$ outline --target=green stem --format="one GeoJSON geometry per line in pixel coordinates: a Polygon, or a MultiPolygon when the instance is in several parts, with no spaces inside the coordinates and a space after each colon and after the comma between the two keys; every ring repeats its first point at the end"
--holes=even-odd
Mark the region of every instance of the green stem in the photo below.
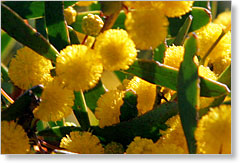
{"type": "Polygon", "coordinates": [[[90,127],[90,123],[87,111],[87,107],[85,99],[83,92],[83,91],[76,92],[75,90],[74,94],[75,96],[75,100],[73,108],[74,113],[77,119],[83,130],[87,131],[90,127]]]}

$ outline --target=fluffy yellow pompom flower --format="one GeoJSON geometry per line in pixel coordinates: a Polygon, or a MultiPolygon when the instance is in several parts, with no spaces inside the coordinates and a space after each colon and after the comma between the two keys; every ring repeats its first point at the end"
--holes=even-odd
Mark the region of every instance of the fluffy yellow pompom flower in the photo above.
{"type": "Polygon", "coordinates": [[[198,121],[198,126],[195,132],[195,137],[197,141],[197,149],[198,153],[207,154],[231,154],[231,106],[229,105],[221,105],[218,107],[212,108],[207,115],[203,116],[199,122],[198,121]]]}
{"type": "Polygon", "coordinates": [[[77,13],[76,10],[74,10],[72,6],[70,6],[65,9],[64,10],[64,15],[68,25],[69,25],[75,22],[76,20],[77,13]]]}
{"type": "Polygon", "coordinates": [[[94,87],[97,83],[101,76],[103,69],[100,57],[96,55],[95,51],[91,49],[84,45],[70,45],[72,46],[68,46],[60,52],[60,56],[57,57],[56,68],[56,73],[59,78],[60,82],[61,80],[67,88],[77,91],[83,90],[84,91],[94,87]]]}
{"type": "Polygon", "coordinates": [[[161,1],[157,2],[152,2],[152,4],[155,8],[156,7],[168,17],[179,17],[191,11],[192,9],[193,1],[161,1]]]}
{"type": "Polygon", "coordinates": [[[161,143],[163,144],[157,144],[158,149],[158,153],[161,154],[186,154],[184,151],[184,149],[182,147],[178,146],[175,144],[167,144],[161,143]]]}
{"type": "Polygon", "coordinates": [[[153,49],[163,42],[167,35],[168,31],[167,32],[169,22],[167,18],[158,10],[136,10],[128,13],[125,21],[125,25],[130,37],[134,42],[135,43],[137,48],[143,50],[149,49],[151,48],[153,49]]]}
{"type": "Polygon", "coordinates": [[[137,103],[138,115],[141,115],[147,112],[148,111],[152,110],[153,106],[155,102],[156,94],[156,85],[150,83],[136,76],[134,76],[134,78],[127,83],[126,89],[130,89],[136,92],[137,96],[137,103]]]}
{"type": "Polygon", "coordinates": [[[95,111],[95,115],[96,117],[99,121],[99,126],[102,128],[106,126],[110,126],[112,125],[120,122],[120,117],[119,119],[120,113],[120,108],[123,103],[124,92],[123,91],[115,90],[109,90],[111,91],[107,92],[101,96],[97,102],[97,107],[95,111]]]}
{"type": "Polygon", "coordinates": [[[6,121],[2,121],[1,124],[1,153],[4,154],[25,154],[29,153],[30,150],[29,139],[22,126],[21,126],[17,124],[13,121],[10,122],[6,121]]]}
{"type": "Polygon", "coordinates": [[[94,36],[98,35],[102,28],[104,24],[103,20],[97,15],[89,14],[88,15],[83,17],[82,22],[82,29],[85,34],[89,35],[94,36]]]}
{"type": "Polygon", "coordinates": [[[134,139],[135,140],[131,142],[128,147],[126,151],[127,154],[156,154],[158,153],[158,149],[156,144],[150,139],[143,138],[139,137],[135,137],[134,139]]]}
{"type": "Polygon", "coordinates": [[[98,36],[96,40],[95,47],[94,47],[98,53],[102,56],[102,60],[104,69],[111,71],[118,70],[122,69],[123,70],[129,69],[129,65],[133,64],[134,61],[137,55],[137,51],[136,51],[134,42],[129,38],[127,33],[125,30],[119,29],[110,29],[102,33],[98,36]]]}
{"type": "MultiPolygon", "coordinates": [[[[164,59],[164,60],[163,64],[173,67],[177,69],[179,69],[180,65],[183,60],[184,56],[184,53],[185,51],[183,46],[177,46],[173,45],[173,46],[168,47],[165,52],[164,59]]],[[[194,61],[197,65],[198,64],[198,60],[196,56],[194,57],[194,61]]]]}
{"type": "Polygon", "coordinates": [[[81,6],[87,6],[92,5],[90,4],[97,2],[95,1],[79,1],[74,5],[81,6]]]}
{"type": "Polygon", "coordinates": [[[53,67],[50,60],[49,60],[38,54],[29,48],[28,47],[24,47],[24,48],[18,50],[17,53],[16,58],[13,58],[10,64],[9,69],[9,76],[13,83],[20,88],[25,90],[39,84],[44,84],[50,80],[52,78],[50,74],[50,71],[53,67]]]}
{"type": "Polygon", "coordinates": [[[65,117],[66,117],[72,113],[72,107],[74,104],[74,96],[73,91],[69,90],[66,88],[62,88],[62,87],[57,80],[58,79],[54,79],[46,85],[43,91],[41,98],[42,100],[40,104],[34,111],[34,116],[39,119],[45,121],[56,121],[60,120],[65,117]]]}
{"type": "MultiPolygon", "coordinates": [[[[217,24],[211,23],[208,24],[197,31],[196,32],[197,36],[198,34],[199,45],[199,49],[198,54],[202,59],[206,54],[207,52],[214,43],[218,38],[221,34],[223,29],[222,30],[222,26],[217,24]]],[[[212,62],[219,57],[230,56],[231,56],[231,32],[229,31],[228,33],[224,35],[222,39],[220,40],[216,46],[211,52],[208,57],[208,60],[212,60],[212,62]]]]}
{"type": "Polygon", "coordinates": [[[66,135],[66,137],[63,137],[60,144],[60,147],[64,148],[72,152],[78,153],[81,154],[102,154],[104,153],[104,149],[100,143],[99,138],[94,135],[93,135],[89,132],[84,132],[74,131],[70,133],[70,137],[69,135],[66,135]]]}
{"type": "Polygon", "coordinates": [[[123,1],[123,4],[128,7],[130,8],[139,9],[148,9],[153,7],[152,2],[150,1],[123,1]]]}
{"type": "Polygon", "coordinates": [[[224,12],[219,14],[215,20],[214,21],[215,24],[220,24],[226,27],[227,26],[231,23],[231,11],[226,11],[224,12]]]}
{"type": "Polygon", "coordinates": [[[180,118],[180,116],[178,115],[169,119],[166,123],[166,124],[171,127],[169,128],[165,131],[161,131],[161,132],[163,135],[156,143],[161,147],[166,145],[173,144],[183,149],[183,151],[181,151],[179,148],[179,152],[183,152],[183,153],[187,154],[188,153],[188,149],[187,144],[183,130],[180,118]]]}

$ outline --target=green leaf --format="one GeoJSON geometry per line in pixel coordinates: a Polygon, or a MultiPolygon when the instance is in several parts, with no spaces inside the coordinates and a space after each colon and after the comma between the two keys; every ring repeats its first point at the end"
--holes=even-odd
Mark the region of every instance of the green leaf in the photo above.
{"type": "MultiPolygon", "coordinates": [[[[124,71],[124,72],[132,74],[130,75],[135,75],[151,83],[155,84],[169,88],[173,90],[177,90],[177,81],[178,71],[175,69],[171,67],[165,65],[158,62],[146,60],[136,60],[133,65],[131,65],[129,69],[124,71]]],[[[200,95],[206,97],[213,97],[220,96],[226,94],[228,94],[229,90],[226,85],[223,84],[216,81],[209,80],[202,77],[200,77],[200,95]]]]}
{"type": "Polygon", "coordinates": [[[139,136],[143,138],[146,138],[153,139],[153,141],[157,141],[161,135],[160,134],[159,129],[166,129],[166,127],[164,123],[171,117],[177,114],[178,112],[178,108],[176,103],[167,103],[163,104],[159,107],[131,120],[122,122],[112,126],[108,126],[103,128],[96,127],[92,127],[92,130],[93,134],[103,138],[105,141],[109,142],[113,141],[118,142],[126,146],[127,145],[133,140],[135,136],[139,136]]]}
{"type": "Polygon", "coordinates": [[[35,108],[38,103],[38,99],[37,96],[40,96],[43,90],[43,87],[40,85],[38,85],[28,90],[16,100],[15,101],[15,102],[6,109],[1,112],[1,120],[8,120],[6,121],[16,120],[16,118],[22,117],[27,114],[32,114],[32,112],[34,108],[35,105],[35,108]]]}
{"type": "Polygon", "coordinates": [[[130,90],[126,92],[124,97],[123,99],[124,103],[123,104],[120,108],[120,122],[127,121],[137,117],[138,113],[137,104],[137,95],[133,92],[130,90]]]}
{"type": "Polygon", "coordinates": [[[199,85],[198,68],[196,64],[194,63],[193,59],[197,51],[197,41],[193,34],[188,40],[187,39],[184,46],[185,50],[184,59],[180,66],[178,77],[177,89],[178,103],[180,116],[185,136],[187,141],[189,153],[192,154],[196,153],[196,142],[194,134],[194,132],[197,126],[197,117],[196,110],[199,106],[198,105],[198,100],[200,92],[199,91],[199,85]]]}
{"type": "Polygon", "coordinates": [[[80,127],[68,126],[60,126],[62,127],[57,126],[55,127],[54,127],[40,131],[36,134],[39,136],[41,136],[45,139],[44,140],[53,145],[59,146],[61,139],[71,132],[74,131],[83,131],[80,127]]]}
{"type": "Polygon", "coordinates": [[[89,7],[90,12],[91,11],[94,11],[99,10],[97,11],[101,10],[101,6],[98,0],[97,3],[92,3],[89,7]]]}
{"type": "Polygon", "coordinates": [[[125,11],[121,11],[119,14],[118,19],[117,17],[116,21],[112,27],[114,29],[126,29],[125,26],[125,22],[126,16],[124,12],[125,11]]]}
{"type": "MultiPolygon", "coordinates": [[[[19,2],[13,1],[4,1],[6,2],[1,2],[6,5],[17,13],[24,19],[28,19],[33,18],[35,19],[40,18],[44,16],[44,2],[42,1],[23,1],[19,2]]],[[[64,8],[66,8],[71,5],[72,5],[77,2],[75,1],[65,1],[64,4],[64,8]]]]}
{"type": "Polygon", "coordinates": [[[97,102],[100,96],[105,93],[105,90],[103,86],[101,81],[99,81],[97,85],[92,89],[86,92],[84,92],[84,94],[87,106],[93,111],[91,112],[95,112],[95,110],[97,106],[97,102]]]}
{"type": "Polygon", "coordinates": [[[193,15],[189,15],[187,19],[185,21],[183,25],[178,32],[178,33],[175,40],[174,40],[173,44],[176,46],[182,46],[187,35],[191,25],[193,17],[191,16],[193,15]]]}
{"type": "Polygon", "coordinates": [[[68,26],[69,35],[71,44],[81,44],[81,42],[79,40],[75,31],[72,27],[68,26]]]}
{"type": "Polygon", "coordinates": [[[162,63],[163,63],[164,59],[165,51],[167,47],[166,43],[164,43],[160,44],[157,48],[154,49],[153,56],[154,60],[159,62],[162,63]]]}
{"type": "Polygon", "coordinates": [[[4,62],[4,61],[8,56],[9,51],[12,49],[15,43],[15,40],[11,38],[8,34],[3,31],[1,31],[1,61],[4,62]]]}
{"type": "Polygon", "coordinates": [[[34,20],[36,21],[36,30],[40,33],[46,38],[47,38],[47,34],[45,20],[44,18],[42,18],[34,20]]]}
{"type": "Polygon", "coordinates": [[[85,131],[89,129],[90,125],[90,123],[88,115],[87,108],[83,92],[82,91],[78,92],[74,91],[75,98],[74,102],[73,111],[77,119],[83,130],[85,130],[85,131]]]}
{"type": "Polygon", "coordinates": [[[4,4],[1,4],[2,14],[2,25],[2,29],[6,32],[12,37],[21,43],[27,46],[41,55],[55,62],[58,54],[58,52],[40,33],[36,32],[36,30],[29,25],[26,24],[22,18],[4,4]]]}
{"type": "Polygon", "coordinates": [[[210,22],[211,22],[211,15],[210,11],[205,8],[199,7],[193,7],[191,12],[188,13],[184,15],[180,18],[168,18],[170,24],[169,25],[169,34],[173,37],[177,35],[178,33],[178,32],[183,25],[185,21],[188,17],[190,15],[194,16],[193,17],[192,23],[190,28],[189,31],[190,32],[194,31],[201,28],[202,27],[206,25],[210,22]]]}
{"type": "Polygon", "coordinates": [[[63,6],[63,2],[61,1],[53,1],[55,2],[49,1],[45,1],[45,18],[48,36],[50,43],[55,46],[58,51],[59,51],[65,48],[66,46],[70,44],[70,40],[69,40],[67,27],[65,22],[63,6]]]}
{"type": "Polygon", "coordinates": [[[205,8],[209,10],[211,9],[210,2],[211,1],[194,1],[193,6],[196,7],[201,7],[205,8]]]}

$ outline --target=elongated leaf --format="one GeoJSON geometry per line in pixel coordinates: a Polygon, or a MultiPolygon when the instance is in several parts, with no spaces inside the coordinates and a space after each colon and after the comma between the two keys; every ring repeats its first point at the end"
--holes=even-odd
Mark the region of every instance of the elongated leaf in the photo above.
{"type": "Polygon", "coordinates": [[[48,36],[50,43],[56,47],[59,51],[63,49],[68,45],[70,44],[69,36],[65,20],[64,16],[63,7],[63,2],[61,1],[57,1],[53,2],[49,1],[46,1],[45,4],[45,17],[47,30],[48,36]]]}
{"type": "Polygon", "coordinates": [[[194,1],[193,6],[196,7],[201,7],[205,8],[209,10],[211,9],[210,2],[211,1],[194,1]]]}
{"type": "Polygon", "coordinates": [[[103,86],[101,81],[99,81],[99,83],[92,89],[84,93],[87,106],[93,111],[91,112],[95,112],[95,110],[97,106],[97,102],[100,96],[105,93],[105,90],[103,86]]]}
{"type": "Polygon", "coordinates": [[[162,63],[163,63],[164,59],[165,51],[167,47],[166,43],[164,43],[160,44],[156,49],[155,47],[153,55],[154,60],[159,62],[162,63]]]}
{"type": "Polygon", "coordinates": [[[122,10],[119,14],[118,18],[117,19],[112,28],[115,29],[126,29],[125,26],[125,22],[124,24],[126,17],[126,16],[124,12],[122,10]]]}
{"type": "Polygon", "coordinates": [[[193,17],[193,20],[190,28],[189,31],[190,32],[194,31],[201,28],[201,27],[206,25],[212,20],[210,11],[205,8],[199,7],[192,7],[192,11],[188,13],[180,18],[168,18],[170,24],[169,25],[169,34],[174,37],[175,36],[177,35],[179,30],[183,25],[185,21],[188,17],[190,15],[194,16],[193,17]]]}
{"type": "Polygon", "coordinates": [[[1,112],[1,119],[4,120],[10,121],[23,116],[26,114],[31,114],[34,108],[32,108],[34,105],[35,107],[38,102],[37,96],[40,96],[43,90],[43,87],[40,85],[38,85],[28,90],[16,100],[15,101],[15,102],[6,109],[1,112]]]}
{"type": "Polygon", "coordinates": [[[42,136],[44,139],[44,140],[53,145],[59,146],[61,139],[71,132],[74,131],[83,131],[80,127],[68,126],[60,126],[62,127],[57,126],[55,127],[51,127],[53,128],[43,130],[38,132],[37,134],[38,136],[42,136]]]}
{"type": "Polygon", "coordinates": [[[127,145],[132,141],[135,136],[139,136],[145,138],[153,139],[154,141],[158,140],[160,136],[159,129],[166,129],[166,127],[164,124],[169,118],[177,114],[178,112],[178,108],[176,103],[165,103],[160,106],[160,107],[148,112],[147,113],[143,115],[128,121],[122,122],[118,124],[115,125],[102,128],[102,129],[98,127],[94,127],[92,128],[93,134],[103,138],[108,142],[115,141],[120,143],[126,146],[127,145]]]}
{"type": "MultiPolygon", "coordinates": [[[[19,2],[13,1],[4,1],[6,2],[1,2],[3,3],[20,15],[23,19],[27,19],[34,18],[34,19],[43,17],[44,15],[44,2],[42,1],[23,1],[19,2]]],[[[75,1],[68,1],[64,2],[64,8],[66,8],[71,5],[72,5],[77,2],[75,1]]]]}
{"type": "Polygon", "coordinates": [[[196,64],[194,63],[193,58],[197,51],[197,41],[195,37],[191,36],[187,41],[186,39],[185,46],[184,44],[185,50],[184,59],[180,66],[178,77],[177,91],[178,101],[179,111],[183,129],[187,141],[189,153],[192,154],[196,153],[196,142],[194,134],[194,132],[197,126],[197,118],[196,109],[198,109],[198,100],[200,92],[199,91],[199,85],[198,68],[196,64]]]}
{"type": "Polygon", "coordinates": [[[73,29],[72,27],[68,26],[69,35],[71,44],[81,44],[81,43],[78,38],[76,33],[73,29]]]}
{"type": "Polygon", "coordinates": [[[2,14],[2,29],[6,32],[12,37],[24,45],[25,45],[32,49],[41,55],[53,61],[56,61],[56,58],[58,54],[58,51],[39,33],[29,25],[26,24],[22,18],[4,4],[1,4],[2,14]]]}
{"type": "Polygon", "coordinates": [[[189,15],[187,19],[185,21],[183,25],[180,29],[176,37],[176,38],[173,43],[175,46],[182,46],[187,35],[192,22],[193,17],[191,16],[193,15],[189,15]]]}
{"type": "Polygon", "coordinates": [[[1,31],[1,62],[7,64],[4,62],[8,57],[8,53],[13,47],[15,43],[15,40],[6,33],[3,31],[1,31]]]}
{"type": "MultiPolygon", "coordinates": [[[[177,80],[178,72],[177,70],[165,65],[158,62],[145,60],[137,60],[128,70],[124,71],[133,75],[135,75],[151,83],[155,84],[169,88],[173,90],[177,90],[177,80]]],[[[207,79],[200,77],[200,94],[201,96],[210,97],[214,97],[223,95],[229,93],[229,90],[226,85],[223,84],[218,82],[207,79]]]]}
{"type": "Polygon", "coordinates": [[[40,33],[46,38],[47,38],[46,28],[45,19],[43,18],[38,19],[34,20],[36,21],[36,30],[40,33]]]}

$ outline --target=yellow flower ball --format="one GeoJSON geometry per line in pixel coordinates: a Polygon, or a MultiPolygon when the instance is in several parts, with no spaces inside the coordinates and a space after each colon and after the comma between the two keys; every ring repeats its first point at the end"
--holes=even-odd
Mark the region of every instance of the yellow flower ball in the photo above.
{"type": "MultiPolygon", "coordinates": [[[[177,69],[181,68],[180,67],[181,62],[183,61],[185,50],[183,46],[177,46],[173,45],[169,47],[168,47],[165,52],[164,59],[164,60],[163,64],[173,67],[177,69]]],[[[195,55],[194,60],[194,61],[197,65],[198,63],[198,59],[195,55]]]]}
{"type": "Polygon", "coordinates": [[[94,87],[98,82],[101,76],[103,69],[100,57],[96,55],[95,51],[91,49],[84,45],[70,45],[72,46],[68,46],[60,52],[60,56],[57,57],[56,68],[56,73],[59,78],[60,81],[64,83],[65,86],[69,89],[77,91],[84,91],[94,87]]]}
{"type": "Polygon", "coordinates": [[[82,28],[83,32],[87,35],[94,36],[98,35],[102,28],[104,24],[103,20],[97,15],[89,14],[88,15],[83,17],[82,22],[82,28]]]}
{"type": "Polygon", "coordinates": [[[186,154],[184,151],[184,149],[182,147],[178,146],[175,144],[168,144],[162,143],[164,144],[159,144],[157,145],[158,149],[158,154],[186,154]]]}
{"type": "Polygon", "coordinates": [[[139,137],[135,137],[133,141],[129,144],[127,149],[126,152],[128,154],[156,154],[158,153],[158,149],[156,144],[150,139],[143,138],[139,137]]]}
{"type": "Polygon", "coordinates": [[[209,63],[213,65],[213,72],[217,74],[218,75],[220,75],[231,63],[231,56],[227,55],[226,56],[222,56],[217,58],[213,60],[210,60],[209,63]]]}
{"type": "Polygon", "coordinates": [[[120,107],[122,106],[123,102],[124,92],[119,90],[109,90],[111,91],[107,92],[100,97],[97,102],[97,107],[95,111],[95,115],[96,117],[99,121],[99,126],[102,128],[106,126],[110,126],[114,124],[116,124],[120,122],[120,117],[119,119],[120,113],[120,107]]]}
{"type": "Polygon", "coordinates": [[[191,11],[192,10],[192,6],[194,1],[156,1],[158,2],[153,1],[152,4],[153,6],[157,8],[162,12],[168,17],[179,17],[191,11]]]}
{"type": "Polygon", "coordinates": [[[66,137],[63,137],[60,143],[60,147],[69,150],[69,151],[81,154],[102,154],[104,153],[104,149],[101,144],[97,136],[93,135],[89,132],[84,132],[74,131],[69,134],[71,135],[66,135],[66,137]]]}
{"type": "MultiPolygon", "coordinates": [[[[207,52],[214,43],[218,38],[221,34],[223,29],[222,30],[222,26],[217,24],[211,23],[208,24],[197,31],[196,30],[197,37],[198,35],[199,45],[199,49],[198,54],[202,59],[206,54],[207,52]]],[[[212,50],[207,59],[211,61],[208,62],[215,62],[213,61],[219,57],[230,56],[231,56],[231,32],[229,31],[228,33],[223,36],[223,37],[218,43],[213,50],[212,50]]]]}
{"type": "Polygon", "coordinates": [[[231,24],[231,11],[227,11],[220,13],[217,17],[213,22],[216,24],[220,24],[226,27],[230,24],[231,24]]]}
{"type": "Polygon", "coordinates": [[[69,25],[75,22],[76,20],[77,13],[76,10],[74,10],[72,6],[70,6],[65,9],[64,10],[64,14],[65,20],[66,20],[68,25],[69,25]]]}
{"type": "Polygon", "coordinates": [[[111,71],[123,69],[121,70],[125,70],[129,68],[129,65],[133,64],[134,61],[137,55],[137,50],[136,52],[135,46],[133,42],[128,36],[127,32],[125,30],[119,29],[109,29],[99,35],[96,39],[95,47],[94,47],[99,55],[101,55],[104,69],[111,71]]]}
{"type": "Polygon", "coordinates": [[[168,27],[169,23],[167,18],[158,10],[136,10],[128,13],[125,21],[125,25],[129,35],[136,45],[137,48],[143,50],[150,49],[154,49],[155,48],[164,41],[167,35],[168,31],[168,27]]]}
{"type": "Polygon", "coordinates": [[[58,79],[54,79],[46,85],[44,89],[41,97],[42,101],[41,101],[39,106],[34,110],[34,116],[39,119],[45,121],[56,121],[60,120],[65,117],[66,117],[72,113],[72,107],[74,104],[74,96],[73,91],[61,86],[57,80],[58,79]]]}
{"type": "Polygon", "coordinates": [[[208,114],[202,117],[198,123],[198,126],[195,132],[195,137],[197,141],[197,149],[198,153],[207,154],[231,154],[231,106],[229,105],[221,105],[218,107],[212,108],[208,113],[208,114]]]}
{"type": "Polygon", "coordinates": [[[179,150],[181,149],[175,148],[180,151],[178,152],[184,152],[182,153],[186,154],[188,153],[188,149],[187,144],[184,133],[181,122],[180,117],[181,116],[177,115],[169,119],[166,123],[170,128],[169,128],[165,131],[161,131],[160,133],[164,135],[156,142],[159,146],[169,145],[167,144],[173,144],[183,149],[183,151],[179,150]]]}
{"type": "Polygon", "coordinates": [[[123,1],[123,4],[128,7],[130,8],[139,9],[148,9],[152,7],[153,7],[152,4],[152,2],[150,1],[123,1]]]}
{"type": "Polygon", "coordinates": [[[4,154],[28,154],[30,150],[29,138],[28,137],[21,125],[16,124],[14,121],[7,122],[9,121],[2,121],[1,124],[1,153],[4,154]]]}
{"type": "Polygon", "coordinates": [[[134,78],[127,83],[126,88],[126,89],[130,89],[137,93],[137,103],[138,115],[141,115],[153,109],[153,106],[155,102],[156,94],[156,85],[150,83],[136,76],[134,76],[134,78]]]}
{"type": "Polygon", "coordinates": [[[38,54],[29,48],[25,47],[18,50],[17,53],[16,57],[12,59],[9,68],[9,76],[13,83],[20,88],[24,90],[28,89],[36,85],[40,84],[44,84],[50,80],[52,79],[50,72],[50,71],[53,67],[50,60],[49,60],[38,54]]]}

